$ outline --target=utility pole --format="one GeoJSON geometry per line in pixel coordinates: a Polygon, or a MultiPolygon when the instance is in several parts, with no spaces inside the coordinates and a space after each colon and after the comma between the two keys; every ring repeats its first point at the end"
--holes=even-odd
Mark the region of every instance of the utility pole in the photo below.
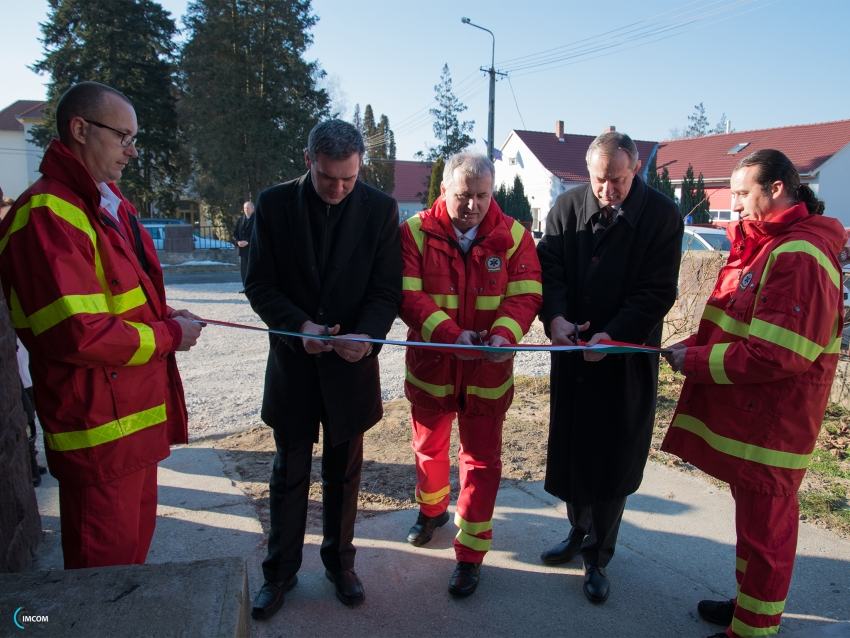
{"type": "Polygon", "coordinates": [[[506,76],[506,73],[497,72],[495,69],[495,37],[492,31],[476,24],[472,23],[469,18],[463,17],[462,23],[478,28],[489,33],[492,38],[492,47],[491,66],[489,69],[481,68],[481,70],[489,73],[490,80],[489,87],[489,102],[488,125],[488,156],[491,161],[494,161],[494,130],[495,118],[494,114],[495,110],[495,89],[496,75],[506,76]]]}

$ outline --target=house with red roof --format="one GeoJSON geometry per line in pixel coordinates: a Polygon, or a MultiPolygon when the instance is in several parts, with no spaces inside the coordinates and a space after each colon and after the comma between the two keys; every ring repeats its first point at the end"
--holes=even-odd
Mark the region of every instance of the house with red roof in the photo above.
{"type": "MultiPolygon", "coordinates": [[[[512,130],[501,147],[501,160],[496,160],[496,188],[505,183],[509,188],[513,184],[515,176],[519,174],[532,209],[533,222],[531,227],[535,231],[544,231],[545,220],[557,197],[568,189],[590,182],[585,158],[587,150],[597,135],[584,135],[564,134],[564,121],[557,121],[554,132],[512,130]]],[[[642,166],[640,175],[645,179],[648,165],[657,148],[656,142],[635,140],[642,166]]],[[[615,130],[615,126],[608,126],[603,132],[615,130]]]]}
{"type": "Polygon", "coordinates": [[[737,214],[731,211],[732,205],[729,184],[732,171],[740,159],[757,150],[770,148],[780,150],[789,157],[801,175],[801,181],[809,185],[826,204],[825,214],[836,217],[846,226],[850,226],[850,191],[846,188],[850,177],[850,120],[727,133],[687,139],[659,142],[656,160],[659,173],[666,167],[679,196],[683,177],[689,164],[693,166],[695,177],[702,173],[710,203],[710,209],[713,221],[721,223],[737,219],[737,214]]]}
{"type": "Polygon", "coordinates": [[[404,221],[426,207],[421,202],[423,195],[428,193],[431,171],[431,165],[424,162],[399,160],[395,162],[394,185],[392,196],[398,201],[400,222],[404,221]]]}
{"type": "Polygon", "coordinates": [[[0,185],[6,197],[16,198],[40,176],[38,170],[43,152],[41,148],[29,141],[31,128],[35,125],[43,123],[43,109],[46,103],[42,101],[32,100],[18,100],[0,111],[0,185]]]}

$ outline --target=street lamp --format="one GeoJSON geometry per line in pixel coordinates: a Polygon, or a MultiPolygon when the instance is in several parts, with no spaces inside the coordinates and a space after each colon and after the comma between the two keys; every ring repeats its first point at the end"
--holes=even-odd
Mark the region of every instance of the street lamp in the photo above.
{"type": "Polygon", "coordinates": [[[495,37],[492,31],[474,23],[467,17],[462,17],[462,23],[472,26],[487,32],[492,36],[492,49],[491,66],[488,72],[490,77],[489,94],[488,140],[488,156],[492,162],[494,159],[494,121],[495,99],[495,82],[496,74],[494,62],[495,58],[495,37]]]}

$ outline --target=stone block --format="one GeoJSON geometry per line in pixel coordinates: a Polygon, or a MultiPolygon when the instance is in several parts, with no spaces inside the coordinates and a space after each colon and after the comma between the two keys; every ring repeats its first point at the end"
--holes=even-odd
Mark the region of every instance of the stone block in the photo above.
{"type": "Polygon", "coordinates": [[[251,637],[250,600],[246,562],[239,558],[220,558],[193,562],[122,566],[0,575],[0,608],[10,626],[14,620],[32,636],[90,637],[95,636],[121,636],[126,638],[166,636],[197,636],[227,638],[247,638],[251,637]]]}
{"type": "Polygon", "coordinates": [[[16,338],[3,293],[0,288],[0,469],[0,562],[0,573],[11,572],[22,572],[31,569],[33,557],[41,539],[41,522],[32,481],[28,443],[27,421],[21,402],[21,387],[16,358],[16,338]]]}

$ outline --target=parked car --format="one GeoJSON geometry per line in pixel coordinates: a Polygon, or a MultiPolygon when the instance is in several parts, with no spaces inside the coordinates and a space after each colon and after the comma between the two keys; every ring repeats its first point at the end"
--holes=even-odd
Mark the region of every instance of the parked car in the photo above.
{"type": "Polygon", "coordinates": [[[154,226],[176,224],[188,225],[189,223],[182,219],[166,218],[138,218],[139,223],[146,227],[150,226],[154,226]]]}
{"type": "Polygon", "coordinates": [[[724,229],[695,226],[685,226],[685,229],[682,241],[682,252],[698,250],[710,250],[729,251],[731,246],[724,229]]]}
{"type": "MultiPolygon", "coordinates": [[[[193,242],[193,246],[195,250],[204,249],[215,249],[232,250],[236,248],[231,242],[223,241],[210,237],[204,237],[200,236],[200,232],[197,228],[192,236],[193,242]]],[[[157,250],[164,250],[165,227],[169,222],[165,224],[161,223],[151,223],[149,219],[149,222],[144,224],[145,228],[151,235],[154,245],[157,250]]],[[[158,222],[163,220],[154,220],[158,222]]]]}
{"type": "Polygon", "coordinates": [[[850,284],[850,264],[842,266],[843,293],[844,305],[845,324],[848,322],[848,313],[850,313],[850,288],[848,287],[850,284]]]}

